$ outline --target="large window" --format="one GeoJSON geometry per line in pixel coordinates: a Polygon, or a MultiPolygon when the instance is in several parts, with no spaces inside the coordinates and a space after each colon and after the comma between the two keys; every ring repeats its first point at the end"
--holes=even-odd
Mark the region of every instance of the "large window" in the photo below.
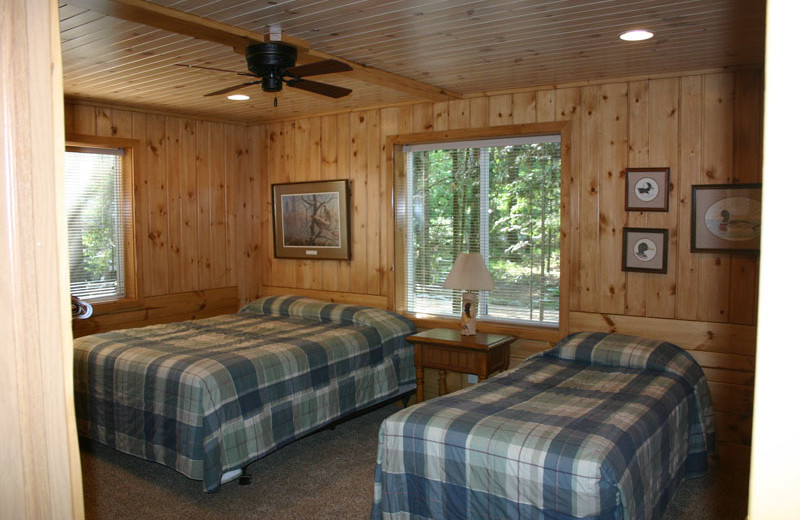
{"type": "Polygon", "coordinates": [[[65,156],[65,191],[67,211],[70,287],[71,294],[90,300],[117,300],[130,296],[135,285],[133,278],[130,274],[133,270],[131,193],[129,167],[125,148],[68,146],[65,156]]]}
{"type": "Polygon", "coordinates": [[[471,141],[410,145],[403,147],[405,168],[396,188],[403,195],[398,217],[404,224],[405,310],[409,312],[458,317],[460,313],[460,293],[441,287],[460,252],[479,252],[485,260],[495,283],[495,290],[480,293],[479,318],[518,323],[555,326],[559,324],[559,306],[561,259],[561,149],[560,134],[471,141]]]}

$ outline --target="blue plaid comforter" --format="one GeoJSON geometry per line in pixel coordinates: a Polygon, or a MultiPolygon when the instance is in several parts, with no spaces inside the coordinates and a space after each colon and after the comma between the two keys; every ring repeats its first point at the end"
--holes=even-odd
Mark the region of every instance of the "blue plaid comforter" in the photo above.
{"type": "Polygon", "coordinates": [[[359,306],[327,303],[293,296],[263,298],[247,305],[235,314],[199,320],[109,332],[74,340],[74,364],[76,411],[79,433],[118,450],[171,467],[193,479],[202,479],[204,491],[217,491],[224,472],[238,468],[313,430],[351,413],[414,388],[413,348],[404,338],[416,330],[411,321],[387,311],[359,306]]]}
{"type": "Polygon", "coordinates": [[[685,351],[672,344],[636,337],[601,333],[581,333],[566,337],[555,348],[527,359],[519,367],[461,391],[413,406],[388,418],[381,427],[374,491],[373,520],[384,519],[659,519],[683,477],[703,474],[707,469],[707,455],[714,446],[714,422],[709,391],[701,368],[685,351]]]}

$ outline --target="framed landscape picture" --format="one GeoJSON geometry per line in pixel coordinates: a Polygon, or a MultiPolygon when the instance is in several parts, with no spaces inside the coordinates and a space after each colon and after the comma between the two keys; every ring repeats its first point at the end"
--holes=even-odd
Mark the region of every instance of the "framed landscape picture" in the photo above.
{"type": "Polygon", "coordinates": [[[761,198],[762,188],[761,184],[720,184],[716,185],[692,185],[692,205],[691,252],[757,252],[760,248],[761,226],[761,198]]]}
{"type": "Polygon", "coordinates": [[[667,272],[668,244],[668,229],[654,228],[623,228],[623,242],[622,271],[657,273],[663,274],[667,272]]]}
{"type": "Polygon", "coordinates": [[[273,201],[274,253],[276,258],[333,259],[350,260],[349,215],[349,180],[334,180],[279,184],[273,184],[273,201]]]}
{"type": "Polygon", "coordinates": [[[626,168],[626,188],[625,211],[669,211],[669,193],[670,189],[669,178],[670,169],[666,167],[660,168],[626,168]]]}

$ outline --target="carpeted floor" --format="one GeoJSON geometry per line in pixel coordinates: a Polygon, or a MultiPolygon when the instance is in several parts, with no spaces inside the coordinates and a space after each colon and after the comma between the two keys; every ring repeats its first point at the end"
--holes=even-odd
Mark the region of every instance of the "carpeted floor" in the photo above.
{"type": "MultiPolygon", "coordinates": [[[[382,420],[399,409],[399,404],[393,404],[298,441],[252,464],[249,469],[254,481],[250,486],[240,486],[235,481],[227,484],[214,494],[203,494],[200,482],[189,479],[166,467],[118,453],[98,443],[81,440],[81,450],[86,516],[87,520],[104,519],[120,520],[133,519],[247,519],[251,518],[284,520],[301,519],[368,519],[371,506],[378,431],[382,420]]],[[[715,468],[709,476],[684,482],[668,508],[665,518],[671,520],[743,520],[746,514],[747,480],[734,472],[724,472],[715,468]]]]}

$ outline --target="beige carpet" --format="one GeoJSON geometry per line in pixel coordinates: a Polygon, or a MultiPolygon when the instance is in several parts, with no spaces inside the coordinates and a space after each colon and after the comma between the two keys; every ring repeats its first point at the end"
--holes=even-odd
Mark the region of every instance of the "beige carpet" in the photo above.
{"type": "MultiPolygon", "coordinates": [[[[378,430],[383,419],[400,408],[397,404],[382,408],[296,442],[252,464],[249,471],[253,478],[251,486],[241,486],[234,482],[226,484],[215,494],[203,494],[200,482],[189,479],[168,468],[116,452],[100,444],[82,440],[81,447],[86,516],[87,520],[102,519],[116,520],[137,519],[247,519],[251,518],[283,520],[366,519],[370,513],[378,430]]],[[[670,505],[665,518],[672,520],[729,520],[744,519],[746,512],[747,482],[740,474],[714,470],[708,477],[684,482],[670,505]]]]}

